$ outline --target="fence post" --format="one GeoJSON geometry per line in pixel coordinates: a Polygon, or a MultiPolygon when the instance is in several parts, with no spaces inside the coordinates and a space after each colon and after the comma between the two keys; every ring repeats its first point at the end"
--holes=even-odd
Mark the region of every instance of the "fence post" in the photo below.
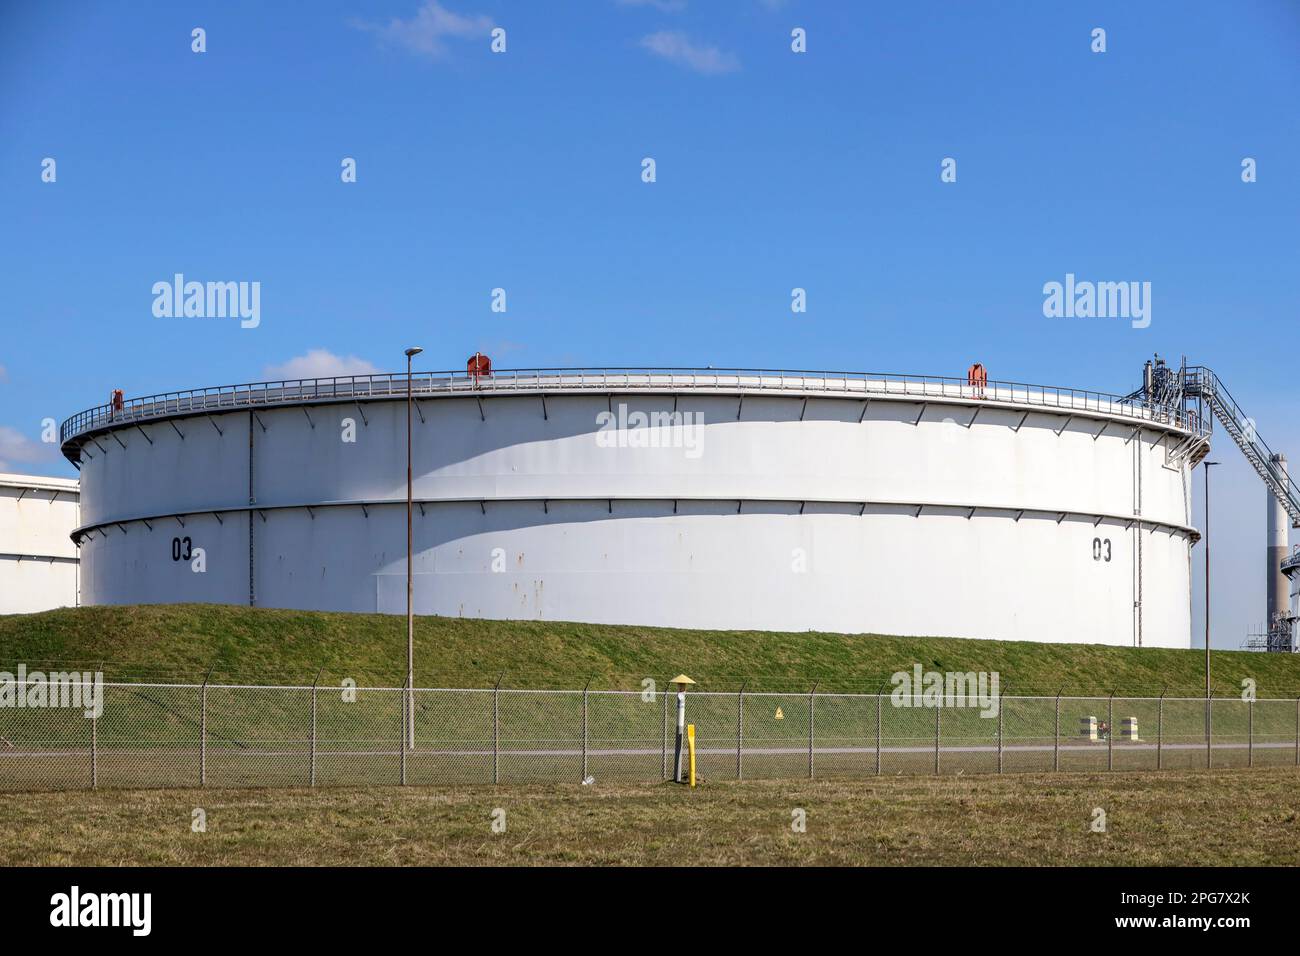
{"type": "Polygon", "coordinates": [[[92,789],[97,789],[97,717],[92,711],[91,722],[91,783],[92,789]]]}
{"type": "Polygon", "coordinates": [[[1108,771],[1113,770],[1113,743],[1114,737],[1113,714],[1113,706],[1114,692],[1113,690],[1108,700],[1107,723],[1108,727],[1107,734],[1107,767],[1108,771]]]}
{"type": "Polygon", "coordinates": [[[743,780],[743,763],[742,759],[743,747],[743,710],[744,690],[747,685],[747,680],[742,685],[738,695],[737,734],[736,771],[737,780],[743,780]]]}
{"type": "Polygon", "coordinates": [[[206,787],[206,729],[207,707],[207,687],[211,672],[211,667],[205,675],[201,690],[200,740],[200,787],[206,787]]]}
{"type": "Polygon", "coordinates": [[[1212,769],[1212,690],[1206,699],[1206,769],[1212,769]]]}
{"type": "Polygon", "coordinates": [[[407,786],[407,750],[409,744],[407,734],[408,730],[407,721],[408,708],[410,704],[409,688],[403,688],[400,694],[401,700],[401,709],[399,733],[399,748],[400,786],[407,786]]]}
{"type": "Polygon", "coordinates": [[[1247,701],[1248,705],[1248,767],[1253,767],[1253,722],[1254,700],[1253,698],[1247,701]]]}
{"type": "Polygon", "coordinates": [[[581,720],[582,750],[581,781],[586,781],[588,774],[588,689],[591,681],[590,677],[582,690],[582,716],[581,720]]]}
{"type": "Polygon", "coordinates": [[[1163,769],[1162,757],[1163,755],[1163,699],[1167,690],[1162,688],[1162,693],[1158,703],[1157,734],[1157,770],[1163,769]]]}
{"type": "Polygon", "coordinates": [[[1000,775],[1003,771],[1003,720],[1004,706],[1000,703],[998,710],[997,739],[997,771],[1000,775]]]}
{"type": "Polygon", "coordinates": [[[940,725],[939,715],[944,712],[944,702],[940,701],[935,707],[935,776],[939,775],[939,747],[940,725]]]}
{"type": "Polygon", "coordinates": [[[1060,705],[1061,689],[1058,688],[1058,693],[1055,699],[1054,736],[1053,759],[1053,771],[1059,771],[1059,753],[1060,731],[1060,705]]]}
{"type": "Polygon", "coordinates": [[[814,682],[809,694],[809,738],[808,761],[808,776],[811,780],[814,776],[814,771],[815,709],[815,692],[818,682],[814,682]]]}
{"type": "Polygon", "coordinates": [[[500,730],[499,713],[499,688],[505,672],[501,672],[494,686],[493,693],[493,753],[492,778],[494,786],[499,783],[499,734],[500,730]]]}
{"type": "MultiPolygon", "coordinates": [[[[877,704],[876,711],[876,757],[875,772],[878,777],[881,773],[881,748],[882,730],[881,726],[882,714],[882,697],[879,688],[875,699],[877,704]]],[[[1298,710],[1300,710],[1300,702],[1298,702],[1298,710]]]]}
{"type": "Polygon", "coordinates": [[[666,782],[668,778],[668,712],[669,694],[665,692],[661,692],[663,703],[663,720],[662,775],[661,779],[666,782]]]}
{"type": "Polygon", "coordinates": [[[317,715],[318,695],[317,688],[321,670],[319,669],[314,678],[311,693],[310,709],[311,713],[310,734],[310,786],[316,787],[317,749],[317,715]]]}

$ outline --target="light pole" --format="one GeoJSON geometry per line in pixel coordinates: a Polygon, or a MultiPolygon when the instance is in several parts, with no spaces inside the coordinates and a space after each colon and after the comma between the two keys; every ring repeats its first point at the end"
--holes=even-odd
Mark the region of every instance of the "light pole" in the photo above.
{"type": "Polygon", "coordinates": [[[1210,620],[1210,523],[1209,468],[1220,463],[1206,460],[1204,464],[1205,498],[1205,612],[1204,630],[1205,634],[1205,690],[1207,701],[1210,697],[1211,691],[1210,635],[1211,631],[1210,620]]]}
{"type": "Polygon", "coordinates": [[[424,350],[419,347],[411,347],[404,351],[407,361],[407,417],[406,470],[406,533],[407,555],[406,567],[407,587],[406,601],[407,615],[407,750],[414,750],[415,745],[413,639],[414,632],[413,619],[413,572],[412,513],[413,488],[412,473],[412,381],[411,368],[412,358],[424,350]]]}
{"type": "Polygon", "coordinates": [[[1210,646],[1210,581],[1209,526],[1210,505],[1209,492],[1209,468],[1220,463],[1206,460],[1205,464],[1205,486],[1205,689],[1206,697],[1205,704],[1206,764],[1208,770],[1212,765],[1212,722],[1210,646]]]}

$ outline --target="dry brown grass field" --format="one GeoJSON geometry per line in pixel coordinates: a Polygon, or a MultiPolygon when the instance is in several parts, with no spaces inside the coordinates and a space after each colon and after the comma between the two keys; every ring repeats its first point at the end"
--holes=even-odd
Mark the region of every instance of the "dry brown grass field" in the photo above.
{"type": "Polygon", "coordinates": [[[1244,770],[879,778],[871,780],[706,783],[693,791],[674,784],[439,788],[378,787],[359,789],[86,791],[7,794],[0,804],[0,865],[748,865],[1300,865],[1300,771],[1292,767],[1244,770]],[[1098,806],[1106,812],[1106,833],[1093,832],[1089,825],[1098,806]],[[193,809],[206,810],[207,832],[192,832],[193,809]],[[505,809],[505,833],[493,833],[492,813],[505,809]],[[791,829],[795,809],[806,811],[806,832],[791,829]]]}

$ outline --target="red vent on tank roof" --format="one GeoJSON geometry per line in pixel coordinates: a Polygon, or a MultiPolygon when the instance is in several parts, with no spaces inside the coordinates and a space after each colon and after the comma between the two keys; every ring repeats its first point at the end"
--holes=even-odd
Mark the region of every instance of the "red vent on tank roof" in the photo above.
{"type": "Polygon", "coordinates": [[[477,352],[467,360],[467,374],[473,378],[476,385],[480,376],[491,376],[491,361],[489,357],[477,352]]]}

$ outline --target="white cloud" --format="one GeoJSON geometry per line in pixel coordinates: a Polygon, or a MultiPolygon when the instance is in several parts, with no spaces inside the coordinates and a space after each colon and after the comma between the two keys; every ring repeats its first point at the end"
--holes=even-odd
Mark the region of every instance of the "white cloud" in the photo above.
{"type": "Polygon", "coordinates": [[[13,427],[0,425],[0,472],[8,472],[19,470],[15,468],[15,463],[27,463],[48,462],[54,459],[57,446],[43,444],[33,440],[13,427]]]}
{"type": "Polygon", "coordinates": [[[481,35],[486,43],[493,22],[489,17],[458,14],[446,9],[436,0],[427,0],[410,19],[392,18],[386,24],[352,21],[352,27],[376,34],[381,42],[402,48],[412,53],[434,59],[442,59],[447,53],[446,38],[465,38],[481,35]]]}
{"type": "Polygon", "coordinates": [[[9,376],[8,371],[6,366],[0,364],[0,383],[7,383],[9,380],[9,376]]]}
{"type": "Polygon", "coordinates": [[[340,357],[324,349],[312,349],[303,355],[294,357],[282,364],[266,366],[263,370],[263,376],[270,381],[376,374],[380,371],[369,362],[355,356],[340,357]]]}
{"type": "Polygon", "coordinates": [[[639,43],[642,47],[654,54],[698,73],[712,75],[734,72],[740,68],[739,60],[732,54],[722,51],[716,47],[700,44],[679,31],[660,31],[643,37],[639,43]]]}

